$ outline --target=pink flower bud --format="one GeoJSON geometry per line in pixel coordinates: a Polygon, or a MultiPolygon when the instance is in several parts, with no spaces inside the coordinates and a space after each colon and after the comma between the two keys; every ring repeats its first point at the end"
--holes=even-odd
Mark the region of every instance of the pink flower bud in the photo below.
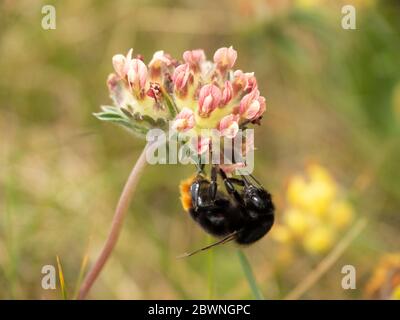
{"type": "Polygon", "coordinates": [[[145,64],[141,60],[137,59],[132,59],[130,64],[129,65],[129,69],[127,74],[128,76],[128,80],[130,84],[135,91],[140,91],[145,88],[146,83],[147,79],[147,68],[145,64]]]}
{"type": "Polygon", "coordinates": [[[183,54],[183,58],[186,63],[189,64],[190,68],[195,71],[198,71],[200,68],[200,64],[204,62],[206,58],[205,55],[204,51],[201,49],[195,49],[197,50],[185,51],[183,54]]]}
{"type": "Polygon", "coordinates": [[[233,75],[234,75],[233,86],[234,92],[235,94],[243,90],[247,87],[247,78],[245,74],[244,74],[242,70],[236,70],[233,75]]]}
{"type": "Polygon", "coordinates": [[[264,97],[262,96],[260,96],[258,100],[260,104],[260,108],[258,113],[257,114],[255,118],[256,118],[256,119],[261,117],[265,111],[266,109],[266,101],[264,97]]]}
{"type": "Polygon", "coordinates": [[[200,137],[195,137],[192,141],[193,146],[194,144],[195,149],[198,154],[202,154],[207,151],[209,150],[211,139],[208,137],[204,137],[198,136],[200,137]]]}
{"type": "Polygon", "coordinates": [[[230,81],[226,81],[225,84],[224,88],[222,92],[222,96],[221,105],[226,105],[232,99],[233,93],[233,87],[230,81]]]}
{"type": "Polygon", "coordinates": [[[161,77],[162,69],[171,65],[172,61],[172,60],[169,55],[163,53],[165,52],[161,50],[154,53],[153,57],[148,66],[149,66],[149,70],[150,78],[153,80],[157,80],[161,77]]]}
{"type": "Polygon", "coordinates": [[[245,118],[251,120],[257,119],[258,118],[262,115],[266,108],[265,103],[265,98],[261,96],[259,91],[260,90],[256,89],[251,92],[245,95],[242,99],[240,103],[240,114],[245,118]]]}
{"type": "Polygon", "coordinates": [[[218,68],[222,71],[232,68],[237,58],[237,54],[236,50],[234,50],[232,46],[228,48],[224,47],[217,50],[214,55],[214,61],[218,68]]]}
{"type": "Polygon", "coordinates": [[[172,77],[172,79],[175,85],[175,88],[181,91],[185,89],[186,85],[187,85],[191,75],[189,64],[184,64],[177,66],[172,77]]]}
{"type": "Polygon", "coordinates": [[[231,114],[230,115],[223,117],[218,126],[218,130],[220,131],[221,135],[231,139],[235,137],[238,132],[239,128],[239,124],[238,123],[239,119],[239,115],[235,115],[231,114]]]}
{"type": "Polygon", "coordinates": [[[245,89],[248,92],[254,91],[258,87],[256,77],[254,76],[254,72],[250,72],[252,73],[245,73],[245,75],[247,78],[247,85],[245,89]]]}
{"type": "Polygon", "coordinates": [[[199,102],[198,100],[199,108],[199,112],[200,116],[207,117],[214,109],[218,107],[221,101],[222,94],[221,91],[216,85],[212,84],[208,84],[203,86],[200,90],[199,95],[199,102]]]}
{"type": "Polygon", "coordinates": [[[186,107],[182,109],[182,110],[176,117],[172,125],[172,129],[179,131],[185,131],[189,130],[193,128],[195,124],[194,114],[192,110],[186,107]]]}
{"type": "Polygon", "coordinates": [[[222,164],[219,166],[225,173],[229,174],[233,173],[236,169],[244,168],[246,166],[244,162],[237,162],[239,163],[227,164],[222,164]]]}
{"type": "Polygon", "coordinates": [[[257,82],[253,72],[249,73],[243,73],[242,70],[236,70],[234,73],[234,77],[233,84],[234,94],[236,94],[240,91],[243,91],[250,92],[257,88],[257,82]]]}
{"type": "Polygon", "coordinates": [[[126,77],[128,71],[129,65],[132,59],[132,55],[133,49],[130,49],[127,55],[123,56],[122,54],[118,54],[113,56],[112,61],[114,69],[119,77],[121,78],[125,78],[125,75],[126,77]]]}
{"type": "Polygon", "coordinates": [[[107,86],[108,88],[110,93],[114,92],[114,91],[118,84],[119,79],[120,80],[118,76],[113,73],[111,75],[110,73],[107,79],[107,86]]]}
{"type": "Polygon", "coordinates": [[[248,153],[255,150],[254,139],[254,131],[249,131],[251,132],[247,133],[245,140],[242,146],[242,149],[243,155],[249,154],[248,153]]]}

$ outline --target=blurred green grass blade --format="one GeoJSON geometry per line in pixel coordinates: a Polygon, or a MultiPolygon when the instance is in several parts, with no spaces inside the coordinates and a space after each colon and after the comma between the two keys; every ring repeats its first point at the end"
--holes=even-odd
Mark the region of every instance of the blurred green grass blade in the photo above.
{"type": "Polygon", "coordinates": [[[240,250],[237,251],[242,268],[245,274],[247,280],[255,299],[260,300],[264,300],[263,294],[262,293],[258,287],[253,272],[249,263],[244,253],[240,250]]]}
{"type": "Polygon", "coordinates": [[[62,297],[65,301],[66,300],[68,299],[66,287],[65,280],[61,264],[58,254],[56,257],[57,261],[57,265],[58,269],[59,277],[60,284],[62,297]]]}
{"type": "Polygon", "coordinates": [[[80,269],[77,281],[75,288],[74,294],[74,298],[76,299],[78,295],[81,283],[83,279],[83,277],[87,268],[88,262],[88,255],[89,254],[85,253],[82,260],[80,269]]]}
{"type": "MultiPolygon", "coordinates": [[[[214,250],[211,248],[208,252],[208,262],[208,299],[210,300],[214,299],[215,279],[214,257],[214,250]]],[[[210,244],[214,241],[212,237],[208,235],[207,240],[208,244],[210,244]]]]}

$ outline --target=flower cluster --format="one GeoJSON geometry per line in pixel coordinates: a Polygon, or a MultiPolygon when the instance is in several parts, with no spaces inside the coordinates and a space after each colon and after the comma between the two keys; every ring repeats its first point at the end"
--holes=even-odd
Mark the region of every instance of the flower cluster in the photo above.
{"type": "Polygon", "coordinates": [[[380,260],[365,288],[365,292],[366,298],[371,299],[391,299],[400,300],[400,253],[394,253],[390,254],[385,254],[380,260]]]}
{"type": "Polygon", "coordinates": [[[336,182],[326,169],[316,164],[312,164],[307,167],[307,177],[300,175],[296,175],[291,178],[288,185],[287,194],[287,198],[288,206],[282,215],[283,221],[275,226],[271,233],[273,238],[280,243],[292,245],[300,244],[305,251],[311,254],[320,254],[325,252],[331,248],[335,242],[341,230],[347,227],[351,222],[353,218],[353,209],[350,203],[344,199],[340,192],[338,184],[336,182]]]}
{"type": "Polygon", "coordinates": [[[139,133],[143,134],[152,128],[162,128],[171,121],[172,129],[191,138],[196,138],[198,154],[208,150],[213,138],[213,132],[217,131],[221,136],[232,140],[241,128],[250,123],[259,123],[266,108],[265,98],[261,96],[254,73],[249,73],[233,69],[237,58],[237,52],[231,47],[225,47],[217,50],[213,57],[213,61],[208,61],[203,50],[199,49],[184,52],[181,61],[174,59],[168,54],[162,51],[157,51],[146,66],[141,56],[133,57],[132,48],[126,55],[118,54],[113,57],[112,61],[115,72],[109,75],[107,82],[111,97],[114,101],[115,107],[102,106],[102,112],[95,114],[99,119],[117,122],[139,133]]]}

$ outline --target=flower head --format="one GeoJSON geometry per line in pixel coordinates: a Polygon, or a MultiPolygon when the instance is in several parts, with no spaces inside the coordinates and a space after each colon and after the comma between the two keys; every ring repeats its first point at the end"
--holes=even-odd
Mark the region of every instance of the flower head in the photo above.
{"type": "Polygon", "coordinates": [[[294,175],[289,181],[287,191],[287,207],[283,214],[283,220],[279,227],[272,230],[272,235],[275,240],[283,244],[288,244],[290,239],[294,245],[299,244],[308,253],[313,255],[324,253],[332,247],[335,241],[342,230],[351,224],[354,214],[353,209],[351,205],[343,196],[339,191],[339,186],[329,172],[323,167],[317,164],[312,164],[307,167],[306,175],[294,175]]]}
{"type": "Polygon", "coordinates": [[[373,273],[366,286],[364,292],[367,299],[391,299],[400,300],[400,252],[395,252],[397,253],[392,253],[383,255],[379,260],[373,272],[373,273]]]}
{"type": "MultiPolygon", "coordinates": [[[[103,111],[95,115],[102,120],[114,121],[142,135],[152,128],[167,128],[167,123],[171,121],[172,128],[187,141],[194,141],[195,149],[201,153],[205,152],[215,140],[215,132],[220,133],[217,138],[234,139],[237,135],[240,129],[252,123],[259,123],[262,116],[266,109],[265,98],[261,96],[254,73],[232,69],[237,59],[237,52],[231,47],[222,47],[215,52],[213,61],[208,61],[202,49],[189,50],[182,53],[183,61],[179,62],[162,50],[155,52],[147,65],[144,58],[132,58],[132,48],[126,55],[118,54],[111,59],[115,71],[108,77],[107,85],[115,105],[103,107],[103,111]]],[[[244,152],[253,151],[246,146],[251,142],[246,140],[243,145],[244,152]]]]}

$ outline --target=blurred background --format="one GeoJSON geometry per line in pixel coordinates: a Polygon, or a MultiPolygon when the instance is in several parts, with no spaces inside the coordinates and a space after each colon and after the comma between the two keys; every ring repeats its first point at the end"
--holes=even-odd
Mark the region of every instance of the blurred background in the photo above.
{"type": "MultiPolygon", "coordinates": [[[[241,0],[207,1],[173,0],[62,1],[2,0],[0,7],[0,299],[60,299],[59,282],[56,290],[41,289],[42,267],[49,264],[56,266],[56,255],[60,258],[69,299],[73,297],[83,260],[88,259],[88,267],[96,258],[107,235],[115,206],[125,181],[145,142],[112,124],[99,121],[91,115],[103,104],[111,104],[105,82],[112,69],[111,58],[116,53],[126,53],[131,47],[149,62],[154,51],[162,49],[178,59],[186,49],[203,48],[210,59],[217,48],[232,45],[238,52],[237,68],[256,73],[261,93],[267,100],[267,110],[262,126],[256,128],[255,175],[273,195],[277,206],[277,223],[272,233],[245,250],[260,288],[267,299],[297,298],[324,299],[400,298],[400,2],[396,0],[339,0],[241,0]],[[356,8],[356,31],[341,28],[342,5],[351,4],[356,8]],[[41,8],[47,4],[56,6],[56,30],[43,30],[41,8]],[[343,265],[353,265],[357,272],[357,289],[342,290],[343,265]],[[321,274],[299,294],[299,289],[340,245],[345,248],[321,274]],[[354,231],[360,221],[367,221],[366,227],[354,231]],[[346,235],[356,232],[357,236],[350,239],[346,235]]],[[[194,167],[179,165],[147,166],[141,180],[116,249],[92,290],[88,298],[133,299],[251,299],[252,295],[241,268],[234,244],[225,245],[187,259],[176,260],[177,255],[206,245],[209,240],[203,231],[184,213],[179,200],[179,182],[194,172],[194,167]]]]}

